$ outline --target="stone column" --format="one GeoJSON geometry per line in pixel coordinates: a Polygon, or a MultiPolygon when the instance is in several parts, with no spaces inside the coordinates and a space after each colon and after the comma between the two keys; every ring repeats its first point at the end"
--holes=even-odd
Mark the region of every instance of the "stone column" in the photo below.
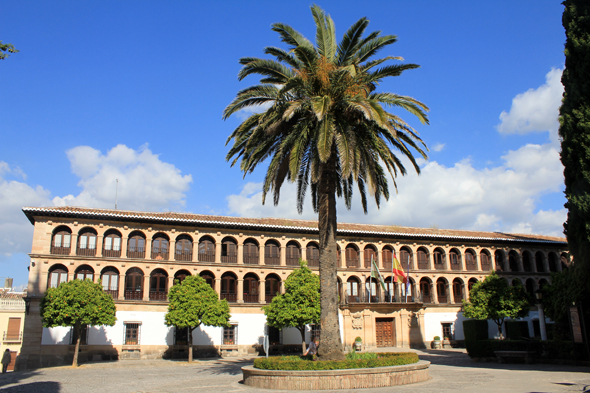
{"type": "Polygon", "coordinates": [[[144,258],[147,259],[152,259],[151,250],[152,252],[152,239],[150,238],[146,238],[145,253],[144,258]]]}
{"type": "Polygon", "coordinates": [[[543,264],[545,271],[546,272],[550,272],[548,257],[548,254],[544,252],[542,252],[543,256],[543,264]]]}
{"type": "Polygon", "coordinates": [[[70,245],[70,256],[75,256],[77,251],[77,247],[78,241],[77,243],[78,235],[77,233],[73,233],[71,234],[70,245]]]}
{"type": "Polygon", "coordinates": [[[168,260],[172,260],[172,261],[176,259],[176,249],[175,244],[176,246],[176,241],[174,240],[172,240],[168,243],[170,244],[169,251],[168,260]]]}
{"type": "MultiPolygon", "coordinates": [[[[459,250],[459,254],[460,260],[461,271],[466,271],[466,252],[462,250],[459,250]]],[[[475,258],[477,258],[476,255],[475,258]]]]}
{"type": "Polygon", "coordinates": [[[121,252],[120,256],[123,258],[125,258],[127,257],[128,239],[128,235],[124,233],[121,239],[121,252]]]}
{"type": "Polygon", "coordinates": [[[265,245],[263,244],[259,246],[259,265],[265,265],[265,245]]]}
{"type": "Polygon", "coordinates": [[[221,259],[222,243],[216,240],[215,243],[215,263],[221,263],[221,259]]]}
{"type": "Polygon", "coordinates": [[[198,261],[198,257],[199,245],[198,241],[196,242],[192,242],[192,262],[197,263],[198,261]]]}
{"type": "Polygon", "coordinates": [[[344,269],[347,267],[346,264],[346,250],[345,248],[340,250],[340,266],[343,270],[344,269]]]}
{"type": "Polygon", "coordinates": [[[280,266],[286,266],[286,246],[281,245],[279,249],[280,255],[280,266]]]}
{"type": "Polygon", "coordinates": [[[150,276],[148,275],[144,275],[143,295],[143,301],[149,301],[150,283],[150,276]]]}
{"type": "Polygon", "coordinates": [[[215,278],[214,287],[215,291],[217,294],[218,295],[218,299],[220,299],[221,291],[221,278],[215,278]]]}
{"type": "Polygon", "coordinates": [[[435,280],[434,279],[431,285],[431,295],[432,303],[437,304],[439,304],[438,297],[437,285],[437,281],[435,280]]]}
{"type": "Polygon", "coordinates": [[[524,272],[523,259],[522,255],[523,254],[519,253],[517,255],[517,262],[518,268],[520,272],[524,272]]]}
{"type": "Polygon", "coordinates": [[[260,280],[259,283],[259,302],[260,304],[264,304],[265,302],[265,280],[260,280]]]}
{"type": "Polygon", "coordinates": [[[122,272],[118,277],[118,300],[124,300],[125,298],[125,276],[122,272]]]}
{"type": "Polygon", "coordinates": [[[481,250],[478,254],[478,252],[475,252],[475,257],[474,255],[476,266],[476,271],[482,271],[481,258],[481,250]]]}
{"type": "Polygon", "coordinates": [[[240,264],[244,264],[243,255],[243,242],[241,243],[239,243],[237,249],[237,263],[240,264]]]}
{"type": "Polygon", "coordinates": [[[237,292],[237,303],[244,303],[243,296],[244,292],[243,285],[244,280],[242,279],[238,279],[237,292]]]}
{"type": "Polygon", "coordinates": [[[358,258],[358,268],[365,268],[364,251],[363,249],[359,249],[358,258]]]}
{"type": "Polygon", "coordinates": [[[382,272],[384,268],[383,259],[383,253],[382,249],[378,249],[377,252],[377,265],[382,272]]]}
{"type": "Polygon", "coordinates": [[[301,253],[301,259],[307,261],[307,252],[306,247],[301,247],[300,251],[301,253]]]}
{"type": "Polygon", "coordinates": [[[98,257],[102,257],[103,245],[104,240],[104,236],[103,235],[99,235],[98,237],[97,235],[96,253],[97,258],[98,257]]]}

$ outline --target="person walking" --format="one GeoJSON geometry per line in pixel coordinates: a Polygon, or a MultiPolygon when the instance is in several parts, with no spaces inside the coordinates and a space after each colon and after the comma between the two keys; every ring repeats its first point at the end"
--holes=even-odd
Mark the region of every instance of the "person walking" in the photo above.
{"type": "Polygon", "coordinates": [[[6,373],[9,363],[10,365],[11,359],[11,354],[9,349],[7,348],[4,353],[0,362],[1,362],[2,366],[2,373],[6,373]]]}

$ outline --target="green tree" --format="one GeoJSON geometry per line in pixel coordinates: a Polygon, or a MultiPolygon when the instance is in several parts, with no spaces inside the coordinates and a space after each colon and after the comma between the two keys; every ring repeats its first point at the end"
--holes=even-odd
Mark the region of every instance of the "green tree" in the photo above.
{"type": "Polygon", "coordinates": [[[81,335],[83,326],[99,326],[103,325],[112,326],[116,323],[116,308],[112,297],[104,292],[100,283],[94,283],[88,279],[84,280],[75,279],[61,284],[56,288],[49,288],[41,300],[40,311],[43,326],[48,328],[60,326],[73,327],[77,338],[72,366],[78,367],[78,355],[81,335]]]}
{"type": "Polygon", "coordinates": [[[173,285],[168,294],[169,302],[168,310],[165,316],[165,322],[167,326],[174,326],[177,328],[188,328],[188,358],[189,364],[193,359],[193,331],[202,324],[208,326],[229,327],[229,306],[226,300],[220,300],[214,289],[200,276],[188,276],[180,284],[178,281],[173,285]]]}
{"type": "Polygon", "coordinates": [[[500,338],[503,338],[502,332],[502,328],[505,318],[521,318],[528,315],[530,308],[528,297],[522,285],[518,284],[510,287],[506,280],[500,277],[493,271],[485,280],[474,285],[469,294],[470,302],[463,301],[464,310],[463,315],[467,318],[482,320],[492,319],[497,325],[500,338]]]}
{"type": "Polygon", "coordinates": [[[16,49],[15,49],[13,45],[11,44],[3,44],[1,40],[0,43],[0,60],[2,60],[9,57],[9,53],[16,53],[20,51],[16,49]]]}
{"type": "Polygon", "coordinates": [[[268,105],[268,109],[252,115],[240,124],[228,138],[227,144],[233,139],[233,144],[226,157],[233,167],[238,161],[245,176],[265,160],[270,159],[263,186],[263,204],[271,191],[275,205],[279,203],[280,189],[285,180],[297,184],[297,207],[300,214],[309,185],[313,208],[318,214],[319,239],[321,326],[319,357],[332,360],[344,358],[338,323],[337,255],[336,235],[337,231],[336,196],[344,198],[346,206],[350,209],[354,184],[358,187],[363,209],[367,212],[367,193],[374,198],[378,208],[382,198],[389,199],[388,172],[395,184],[395,176],[407,173],[401,159],[392,149],[408,160],[419,174],[419,168],[411,149],[426,158],[426,147],[413,128],[396,115],[386,111],[387,107],[404,109],[417,117],[423,123],[428,123],[426,106],[413,98],[388,92],[377,92],[376,87],[387,77],[399,76],[403,71],[419,67],[415,64],[381,65],[389,60],[402,60],[392,56],[371,60],[379,51],[396,42],[396,36],[373,32],[363,37],[369,21],[364,17],[352,25],[337,45],[334,23],[317,5],[311,8],[316,27],[316,46],[290,26],[280,23],[272,24],[272,30],[278,33],[288,49],[265,47],[265,54],[274,56],[274,60],[251,57],[239,59],[243,67],[238,75],[239,81],[253,74],[261,75],[260,84],[242,90],[223,112],[224,119],[245,108],[261,109],[260,105],[268,105]]]}
{"type": "Polygon", "coordinates": [[[316,324],[320,322],[320,281],[319,276],[313,273],[307,266],[307,262],[300,259],[300,268],[293,270],[285,282],[285,293],[274,297],[270,304],[262,308],[266,316],[268,325],[280,329],[291,327],[297,328],[300,332],[302,340],[302,350],[304,353],[306,349],[305,338],[305,328],[307,324],[316,324]]]}
{"type": "Polygon", "coordinates": [[[590,3],[585,0],[566,0],[562,20],[566,33],[565,56],[565,69],[562,75],[562,83],[564,87],[563,101],[560,110],[560,125],[559,134],[562,139],[561,160],[564,166],[565,190],[567,201],[565,205],[568,210],[568,218],[564,226],[569,248],[575,263],[583,264],[581,272],[588,277],[590,273],[590,99],[590,17],[590,3]]]}

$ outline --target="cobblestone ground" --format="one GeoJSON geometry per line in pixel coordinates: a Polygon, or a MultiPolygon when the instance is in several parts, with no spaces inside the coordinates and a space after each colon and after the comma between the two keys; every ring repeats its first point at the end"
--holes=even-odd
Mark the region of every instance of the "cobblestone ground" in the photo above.
{"type": "MultiPolygon", "coordinates": [[[[12,373],[0,375],[0,391],[12,393],[33,393],[110,392],[240,392],[249,393],[257,391],[242,384],[241,366],[252,364],[252,359],[216,359],[196,361],[190,365],[185,362],[177,362],[160,360],[148,361],[125,361],[106,363],[87,364],[75,369],[68,367],[49,368],[32,371],[12,373]]],[[[590,387],[590,369],[586,367],[543,365],[504,365],[493,363],[473,363],[462,350],[436,351],[417,351],[421,358],[432,362],[430,370],[431,380],[418,384],[395,387],[395,392],[407,392],[419,390],[434,392],[582,392],[590,387]]],[[[354,392],[392,392],[392,387],[387,388],[356,390],[354,392]]]]}

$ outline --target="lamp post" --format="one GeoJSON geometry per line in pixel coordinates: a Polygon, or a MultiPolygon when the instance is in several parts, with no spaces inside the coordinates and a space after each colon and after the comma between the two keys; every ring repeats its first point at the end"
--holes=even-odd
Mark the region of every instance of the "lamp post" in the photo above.
{"type": "Polygon", "coordinates": [[[534,292],[537,300],[538,313],[539,317],[539,322],[541,337],[542,340],[547,340],[546,326],[544,313],[542,301],[542,292],[540,289],[534,292]]]}

